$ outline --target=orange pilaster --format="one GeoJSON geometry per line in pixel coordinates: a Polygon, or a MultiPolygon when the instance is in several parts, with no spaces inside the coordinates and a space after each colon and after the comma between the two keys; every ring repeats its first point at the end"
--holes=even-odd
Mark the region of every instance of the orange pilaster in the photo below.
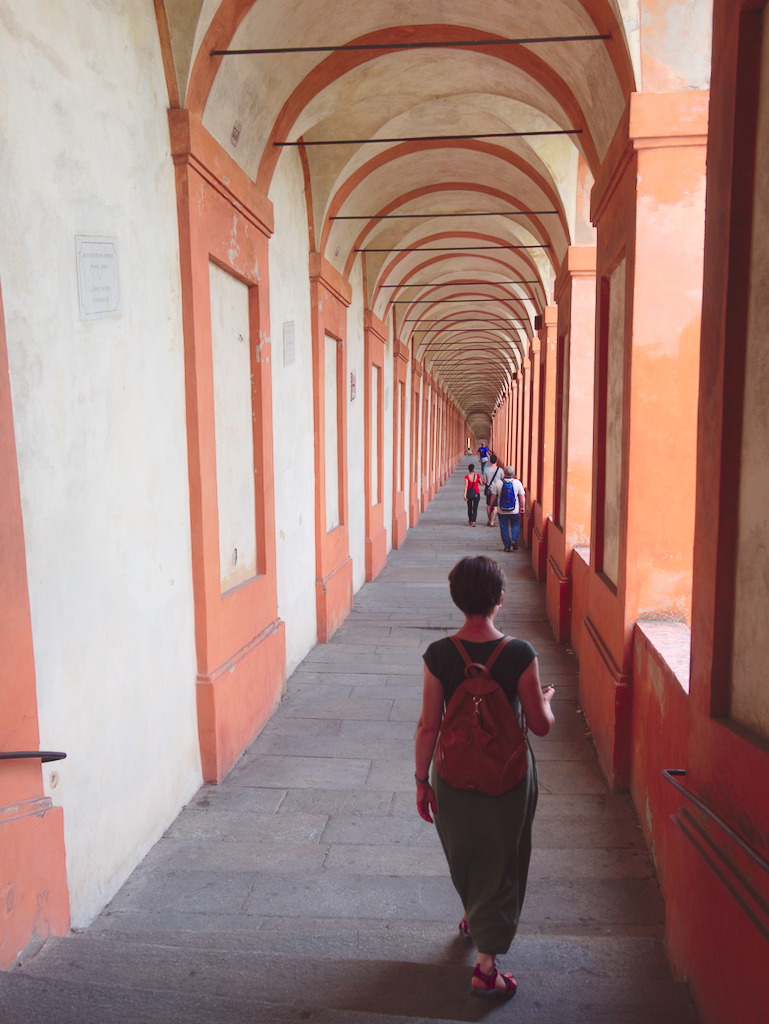
{"type": "Polygon", "coordinates": [[[279,697],[285,672],[284,626],[278,618],[273,494],[267,482],[273,479],[271,362],[268,289],[255,270],[265,275],[268,264],[268,240],[272,230],[272,205],[197,119],[184,110],[169,111],[172,154],[175,164],[179,220],[186,377],[188,452],[196,642],[198,664],[197,693],[198,725],[204,779],[218,783],[265,723],[279,697]],[[209,266],[212,260],[248,286],[252,387],[257,573],[234,589],[222,592],[220,571],[213,362],[209,266]]]}
{"type": "Polygon", "coordinates": [[[409,515],[409,527],[415,526],[419,520],[420,510],[420,463],[421,411],[420,390],[422,375],[422,368],[420,363],[412,357],[411,364],[411,421],[409,515]]]}
{"type": "Polygon", "coordinates": [[[364,317],[364,353],[366,385],[364,403],[365,413],[364,435],[365,447],[364,482],[365,514],[365,577],[367,581],[373,580],[386,564],[387,542],[384,515],[384,370],[387,330],[386,325],[370,311],[366,311],[364,317]]]}
{"type": "Polygon", "coordinates": [[[407,374],[410,358],[408,347],[397,341],[393,345],[393,473],[392,544],[393,548],[399,548],[405,539],[408,527],[405,503],[405,482],[407,470],[406,457],[406,417],[407,395],[407,374]]]}
{"type": "Polygon", "coordinates": [[[638,617],[662,615],[688,620],[691,589],[694,500],[696,405],[701,307],[707,94],[693,92],[670,95],[634,94],[593,193],[593,219],[598,229],[597,270],[599,290],[595,393],[594,506],[584,651],[579,694],[594,736],[602,768],[612,786],[628,785],[632,691],[630,684],[632,626],[638,617]],[[651,494],[664,495],[664,524],[659,521],[651,494]]]}
{"type": "Polygon", "coordinates": [[[347,330],[346,315],[351,299],[351,287],[345,278],[326,260],[318,254],[310,254],[310,283],[313,355],[316,501],[316,598],[318,641],[327,642],[349,613],[353,600],[352,559],[349,554],[347,455],[346,343],[347,330]],[[326,410],[325,361],[327,336],[336,340],[337,451],[339,524],[330,526],[326,510],[326,410]]]}
{"type": "Polygon", "coordinates": [[[565,643],[571,639],[571,558],[574,545],[589,545],[591,505],[593,429],[593,382],[595,339],[595,245],[571,246],[555,289],[558,311],[553,510],[548,524],[547,603],[548,616],[558,642],[565,643]]]}
{"type": "Polygon", "coordinates": [[[531,557],[536,579],[542,583],[546,577],[547,539],[548,522],[552,507],[554,469],[557,343],[557,306],[547,306],[544,311],[542,327],[539,332],[541,360],[540,372],[539,423],[539,443],[537,451],[537,495],[534,503],[531,539],[531,557]]]}
{"type": "MultiPolygon", "coordinates": [[[[66,876],[62,810],[44,795],[40,760],[0,760],[0,971],[11,967],[23,951],[37,940],[66,933],[69,928],[69,898],[66,876]]],[[[0,472],[4,484],[0,498],[0,548],[3,553],[3,570],[0,574],[0,654],[2,658],[0,748],[4,752],[39,750],[37,699],[24,539],[2,301],[0,294],[0,472]]]]}

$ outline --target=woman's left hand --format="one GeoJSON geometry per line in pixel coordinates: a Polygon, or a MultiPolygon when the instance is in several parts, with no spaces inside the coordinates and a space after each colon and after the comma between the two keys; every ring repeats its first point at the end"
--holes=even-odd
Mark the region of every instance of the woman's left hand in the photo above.
{"type": "Polygon", "coordinates": [[[418,813],[423,819],[429,823],[433,824],[433,818],[430,813],[435,814],[437,808],[434,791],[429,783],[417,783],[417,796],[416,801],[418,813]]]}

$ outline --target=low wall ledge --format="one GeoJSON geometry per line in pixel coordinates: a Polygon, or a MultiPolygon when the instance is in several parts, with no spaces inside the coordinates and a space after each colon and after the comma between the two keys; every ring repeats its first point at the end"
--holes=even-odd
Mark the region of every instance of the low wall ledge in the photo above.
{"type": "Polygon", "coordinates": [[[689,693],[691,645],[691,630],[685,623],[671,620],[651,619],[638,619],[635,624],[635,628],[645,641],[656,653],[675,677],[685,692],[689,693]]]}

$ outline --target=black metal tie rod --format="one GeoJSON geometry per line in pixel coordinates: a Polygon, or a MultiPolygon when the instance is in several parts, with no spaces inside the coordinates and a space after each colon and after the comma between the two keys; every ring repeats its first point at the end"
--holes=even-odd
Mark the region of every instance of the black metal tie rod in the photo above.
{"type": "Polygon", "coordinates": [[[549,43],[601,41],[611,39],[610,33],[551,37],[514,38],[449,41],[398,42],[361,44],[346,44],[335,46],[283,47],[210,50],[210,56],[260,55],[273,54],[360,51],[389,51],[413,49],[480,47],[515,45],[528,45],[549,43]]]}
{"type": "Polygon", "coordinates": [[[360,139],[316,140],[276,141],[272,145],[276,147],[363,145],[373,143],[390,143],[463,140],[541,136],[568,135],[582,134],[582,129],[556,129],[558,130],[516,131],[506,132],[419,136],[405,137],[384,137],[360,139]]]}

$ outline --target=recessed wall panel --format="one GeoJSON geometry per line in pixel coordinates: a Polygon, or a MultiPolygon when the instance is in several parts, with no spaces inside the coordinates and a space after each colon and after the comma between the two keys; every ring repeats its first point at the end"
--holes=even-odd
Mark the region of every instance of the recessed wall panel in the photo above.
{"type": "Polygon", "coordinates": [[[249,288],[243,282],[211,262],[209,268],[215,413],[216,467],[219,531],[220,579],[222,593],[257,575],[255,486],[254,481],[253,412],[250,346],[249,310],[249,288]]]}

